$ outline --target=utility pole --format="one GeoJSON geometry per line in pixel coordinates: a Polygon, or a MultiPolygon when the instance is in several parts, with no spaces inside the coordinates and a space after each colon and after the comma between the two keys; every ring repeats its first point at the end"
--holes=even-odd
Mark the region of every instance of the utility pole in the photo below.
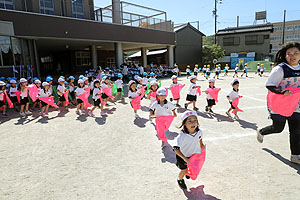
{"type": "Polygon", "coordinates": [[[285,39],[285,28],[286,24],[285,26],[286,20],[286,10],[284,10],[284,15],[283,24],[282,37],[282,45],[284,45],[285,39]]]}
{"type": "Polygon", "coordinates": [[[217,1],[219,0],[215,0],[215,7],[213,13],[215,17],[215,38],[214,43],[217,44],[217,34],[216,36],[217,32],[217,1]]]}
{"type": "Polygon", "coordinates": [[[239,27],[239,16],[237,16],[237,27],[239,27]]]}

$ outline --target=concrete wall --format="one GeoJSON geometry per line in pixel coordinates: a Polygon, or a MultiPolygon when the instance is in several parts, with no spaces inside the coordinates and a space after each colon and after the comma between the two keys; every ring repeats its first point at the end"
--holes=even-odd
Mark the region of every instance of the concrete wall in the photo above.
{"type": "Polygon", "coordinates": [[[246,52],[256,52],[256,59],[259,60],[263,59],[263,57],[270,54],[270,31],[263,31],[261,32],[252,32],[244,33],[230,34],[218,35],[217,38],[218,43],[225,51],[226,56],[230,56],[231,53],[246,52]],[[258,44],[248,45],[245,43],[245,37],[251,35],[258,35],[264,37],[263,42],[262,44],[258,44]],[[227,37],[239,37],[240,41],[239,45],[225,46],[224,47],[223,40],[223,39],[227,37]]]}
{"type": "Polygon", "coordinates": [[[181,30],[177,32],[176,33],[176,37],[175,58],[175,63],[179,65],[180,68],[185,68],[187,64],[193,66],[191,65],[200,64],[202,61],[202,35],[192,29],[187,27],[187,28],[181,30]]]}

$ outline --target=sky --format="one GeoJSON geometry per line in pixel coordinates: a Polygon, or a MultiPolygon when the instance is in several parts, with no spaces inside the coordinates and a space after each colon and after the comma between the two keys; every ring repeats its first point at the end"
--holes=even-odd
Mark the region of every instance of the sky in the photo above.
{"type": "MultiPolygon", "coordinates": [[[[228,27],[233,27],[237,25],[237,15],[240,19],[240,26],[253,24],[255,19],[255,12],[267,10],[267,22],[279,22],[283,21],[283,9],[287,10],[287,20],[300,20],[300,0],[222,0],[222,4],[218,4],[217,8],[218,10],[218,29],[222,29],[228,27]]],[[[214,34],[214,18],[212,14],[214,7],[214,0],[126,0],[128,2],[160,10],[167,12],[167,18],[177,24],[195,21],[200,21],[200,31],[207,35],[211,35],[214,34]]],[[[95,6],[104,7],[111,4],[112,0],[94,0],[95,6]]],[[[263,22],[256,22],[259,24],[263,22]]]]}

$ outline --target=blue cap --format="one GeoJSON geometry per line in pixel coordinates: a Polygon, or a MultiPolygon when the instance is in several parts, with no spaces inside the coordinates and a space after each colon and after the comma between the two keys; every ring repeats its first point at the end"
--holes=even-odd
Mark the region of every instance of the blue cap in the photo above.
{"type": "Polygon", "coordinates": [[[39,78],[35,77],[34,76],[33,81],[38,80],[38,79],[39,78]]]}
{"type": "Polygon", "coordinates": [[[9,82],[12,78],[11,77],[7,77],[6,81],[7,79],[9,82]]]}
{"type": "Polygon", "coordinates": [[[63,76],[58,77],[64,79],[66,78],[63,76]]]}
{"type": "Polygon", "coordinates": [[[152,72],[151,71],[150,76],[154,76],[156,74],[152,72]]]}
{"type": "Polygon", "coordinates": [[[17,80],[17,78],[16,77],[12,77],[12,80],[17,80]]]}
{"type": "Polygon", "coordinates": [[[5,77],[0,77],[0,80],[5,80],[5,77]]]}
{"type": "Polygon", "coordinates": [[[52,81],[54,79],[51,77],[47,77],[46,80],[46,82],[52,81]]]}
{"type": "Polygon", "coordinates": [[[146,76],[148,75],[147,72],[144,72],[143,75],[146,76]]]}
{"type": "Polygon", "coordinates": [[[84,75],[80,75],[79,78],[80,79],[84,78],[85,76],[84,75]]]}
{"type": "Polygon", "coordinates": [[[118,75],[118,79],[119,78],[123,77],[122,74],[119,73],[118,75]]]}
{"type": "Polygon", "coordinates": [[[69,79],[75,79],[74,76],[69,76],[69,79]]]}

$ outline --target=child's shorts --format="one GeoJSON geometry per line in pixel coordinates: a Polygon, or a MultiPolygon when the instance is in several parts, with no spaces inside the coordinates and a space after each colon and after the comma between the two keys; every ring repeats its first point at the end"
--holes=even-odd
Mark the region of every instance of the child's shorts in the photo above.
{"type": "Polygon", "coordinates": [[[209,107],[215,105],[216,105],[215,100],[213,99],[207,99],[208,108],[209,107]]]}
{"type": "Polygon", "coordinates": [[[195,95],[193,95],[187,94],[186,100],[189,101],[196,101],[197,100],[197,96],[195,95]]]}
{"type": "Polygon", "coordinates": [[[18,102],[18,100],[16,96],[11,96],[10,98],[12,102],[13,103],[18,102]]]}
{"type": "Polygon", "coordinates": [[[5,102],[4,101],[0,101],[0,107],[4,106],[5,104],[5,102]]]}
{"type": "Polygon", "coordinates": [[[197,72],[193,72],[195,73],[193,74],[197,76],[198,73],[197,72]]]}
{"type": "Polygon", "coordinates": [[[104,93],[103,92],[101,96],[102,98],[103,99],[107,99],[109,97],[104,93]]]}
{"type": "Polygon", "coordinates": [[[59,101],[66,101],[64,95],[62,95],[61,97],[60,95],[59,101]]]}
{"type": "Polygon", "coordinates": [[[236,109],[232,104],[232,102],[230,102],[231,106],[232,109],[236,109]]]}
{"type": "Polygon", "coordinates": [[[176,166],[180,169],[182,170],[187,169],[187,164],[180,156],[176,155],[176,161],[177,159],[176,164],[176,166]]]}
{"type": "Polygon", "coordinates": [[[77,99],[77,103],[80,104],[84,102],[80,99],[77,99]]]}
{"type": "Polygon", "coordinates": [[[42,107],[49,105],[48,104],[42,101],[41,102],[42,107]]]}
{"type": "Polygon", "coordinates": [[[219,75],[219,73],[220,72],[216,71],[216,75],[219,75]]]}
{"type": "Polygon", "coordinates": [[[21,97],[20,104],[23,105],[27,105],[25,104],[29,103],[28,97],[24,97],[23,100],[21,97]]]}
{"type": "Polygon", "coordinates": [[[117,92],[122,92],[122,88],[117,88],[117,92]]]}
{"type": "Polygon", "coordinates": [[[96,99],[98,100],[93,100],[94,102],[94,106],[100,107],[101,102],[100,99],[96,99]]]}

